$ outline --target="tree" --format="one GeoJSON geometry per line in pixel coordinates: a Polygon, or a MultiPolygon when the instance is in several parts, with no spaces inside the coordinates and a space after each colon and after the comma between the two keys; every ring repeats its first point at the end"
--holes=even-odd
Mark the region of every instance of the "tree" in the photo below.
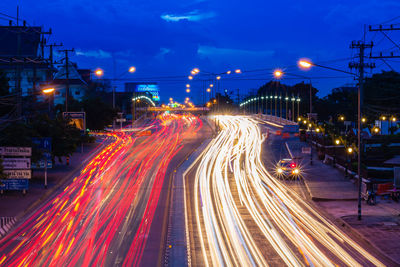
{"type": "Polygon", "coordinates": [[[315,108],[314,110],[318,113],[318,120],[325,120],[327,121],[334,117],[335,121],[339,115],[344,115],[347,120],[351,121],[355,121],[357,114],[357,90],[351,90],[346,87],[342,87],[333,89],[331,93],[321,99],[316,99],[315,108]]]}
{"type": "Polygon", "coordinates": [[[400,112],[400,108],[399,104],[400,100],[400,73],[393,71],[383,71],[382,73],[374,74],[371,78],[367,78],[365,82],[364,89],[364,104],[363,111],[368,117],[377,118],[384,114],[386,115],[399,114],[400,112]]]}

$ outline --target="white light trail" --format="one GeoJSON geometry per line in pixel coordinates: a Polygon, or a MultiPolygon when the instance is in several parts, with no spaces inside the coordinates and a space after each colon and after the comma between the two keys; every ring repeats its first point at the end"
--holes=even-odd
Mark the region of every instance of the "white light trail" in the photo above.
{"type": "Polygon", "coordinates": [[[199,236],[205,266],[268,266],[268,260],[254,238],[254,232],[249,230],[249,226],[239,209],[245,208],[250,215],[252,220],[262,235],[287,266],[334,266],[338,265],[361,266],[360,259],[378,266],[384,266],[381,262],[352,240],[333,224],[327,220],[303,200],[298,194],[271,175],[263,165],[261,157],[262,144],[264,140],[256,121],[248,117],[238,116],[217,116],[222,129],[218,136],[213,139],[201,155],[195,177],[194,186],[194,204],[195,222],[199,236]],[[233,196],[237,190],[239,202],[233,196]]]}

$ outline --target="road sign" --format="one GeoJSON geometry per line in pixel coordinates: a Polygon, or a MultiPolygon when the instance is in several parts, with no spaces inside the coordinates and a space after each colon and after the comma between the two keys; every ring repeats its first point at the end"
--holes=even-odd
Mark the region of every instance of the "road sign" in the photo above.
{"type": "Polygon", "coordinates": [[[27,190],[29,186],[29,180],[27,179],[8,179],[6,180],[0,180],[0,190],[27,190]]]}
{"type": "Polygon", "coordinates": [[[36,138],[32,138],[32,142],[36,145],[38,149],[45,150],[48,152],[51,152],[52,147],[51,142],[52,144],[52,138],[50,137],[37,138],[35,137],[36,138]]]}
{"type": "Polygon", "coordinates": [[[126,119],[124,118],[120,118],[122,119],[116,119],[117,122],[126,122],[126,119]]]}
{"type": "Polygon", "coordinates": [[[39,168],[45,168],[45,162],[47,162],[47,168],[52,168],[52,159],[51,155],[52,147],[52,138],[48,137],[43,137],[45,138],[32,138],[32,142],[37,145],[38,149],[43,150],[43,158],[39,160],[40,161],[36,163],[32,163],[32,168],[38,169],[39,168]]]}
{"type": "Polygon", "coordinates": [[[305,154],[311,154],[311,147],[302,147],[302,153],[305,154]]]}
{"type": "Polygon", "coordinates": [[[4,158],[3,161],[3,168],[7,170],[8,169],[30,169],[31,167],[31,159],[29,158],[4,158]]]}
{"type": "Polygon", "coordinates": [[[30,157],[32,153],[32,148],[30,147],[0,147],[0,156],[17,156],[30,157]]]}
{"type": "Polygon", "coordinates": [[[3,173],[6,177],[8,179],[31,179],[31,171],[30,169],[28,170],[4,170],[3,173]]]}
{"type": "MultiPolygon", "coordinates": [[[[50,160],[47,156],[46,159],[42,159],[40,160],[36,163],[32,163],[32,168],[35,169],[44,169],[46,166],[45,167],[45,162],[47,162],[47,169],[48,168],[52,168],[52,164],[51,155],[50,156],[50,160]]],[[[44,154],[46,154],[45,152],[44,154]]]]}

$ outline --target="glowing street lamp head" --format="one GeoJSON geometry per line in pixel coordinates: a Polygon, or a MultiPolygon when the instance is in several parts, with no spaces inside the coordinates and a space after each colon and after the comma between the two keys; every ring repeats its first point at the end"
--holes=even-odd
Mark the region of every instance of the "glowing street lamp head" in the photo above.
{"type": "Polygon", "coordinates": [[[216,79],[219,80],[221,79],[221,76],[217,76],[216,79]]]}
{"type": "Polygon", "coordinates": [[[132,66],[131,66],[128,71],[131,73],[134,73],[136,71],[136,67],[132,66]]]}
{"type": "Polygon", "coordinates": [[[198,74],[200,71],[198,68],[194,68],[193,70],[192,68],[191,74],[194,75],[198,74]]]}
{"type": "Polygon", "coordinates": [[[226,73],[227,73],[228,75],[232,73],[231,72],[229,69],[226,73]]]}
{"type": "Polygon", "coordinates": [[[310,69],[313,64],[308,60],[302,59],[298,61],[299,68],[300,67],[304,69],[310,69]]]}
{"type": "Polygon", "coordinates": [[[169,101],[172,102],[173,100],[173,98],[169,98],[169,101]]]}
{"type": "Polygon", "coordinates": [[[186,87],[189,88],[190,88],[190,84],[186,84],[186,87]]]}
{"type": "Polygon", "coordinates": [[[338,139],[336,139],[335,142],[336,145],[339,145],[340,144],[340,140],[338,139]]]}
{"type": "Polygon", "coordinates": [[[211,89],[209,88],[207,88],[207,92],[211,92],[211,89]]]}
{"type": "Polygon", "coordinates": [[[347,151],[349,154],[353,153],[353,148],[351,147],[350,146],[347,150],[347,151]]]}
{"type": "Polygon", "coordinates": [[[316,128],[316,132],[319,133],[320,131],[320,129],[318,128],[316,128]]]}
{"type": "Polygon", "coordinates": [[[104,75],[104,71],[100,68],[99,68],[95,70],[94,73],[97,77],[102,77],[104,75]]]}
{"type": "Polygon", "coordinates": [[[210,84],[210,87],[214,87],[214,85],[212,84],[210,84]]]}
{"type": "Polygon", "coordinates": [[[273,74],[275,78],[279,79],[280,78],[283,76],[283,72],[281,70],[277,69],[278,70],[275,70],[273,74]]]}
{"type": "Polygon", "coordinates": [[[189,75],[188,78],[190,80],[194,79],[193,78],[193,76],[189,75]]]}
{"type": "Polygon", "coordinates": [[[240,69],[236,69],[235,72],[236,73],[238,74],[242,72],[241,71],[240,69]]]}
{"type": "Polygon", "coordinates": [[[339,118],[342,122],[343,120],[344,122],[345,118],[344,116],[340,116],[339,118]]]}
{"type": "Polygon", "coordinates": [[[46,88],[41,91],[45,94],[49,94],[54,92],[55,90],[55,88],[46,88]]]}
{"type": "Polygon", "coordinates": [[[387,120],[386,119],[386,116],[382,116],[381,119],[383,121],[387,120]]]}
{"type": "Polygon", "coordinates": [[[393,122],[396,122],[397,120],[397,118],[395,117],[393,117],[391,118],[393,122]]]}
{"type": "Polygon", "coordinates": [[[190,93],[190,89],[188,87],[186,90],[187,93],[190,93]]]}
{"type": "Polygon", "coordinates": [[[361,120],[363,124],[364,123],[366,122],[366,118],[362,118],[361,120]]]}

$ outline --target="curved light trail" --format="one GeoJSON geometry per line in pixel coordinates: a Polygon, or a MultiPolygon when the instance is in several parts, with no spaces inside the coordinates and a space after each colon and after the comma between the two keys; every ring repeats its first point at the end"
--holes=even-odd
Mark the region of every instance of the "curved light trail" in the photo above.
{"type": "Polygon", "coordinates": [[[298,194],[274,177],[264,168],[261,157],[262,144],[264,140],[256,121],[249,117],[237,116],[217,116],[222,129],[218,136],[210,142],[199,158],[193,186],[193,211],[185,210],[192,213],[194,225],[191,231],[197,231],[197,234],[189,234],[189,238],[197,238],[197,244],[201,247],[202,263],[206,266],[268,266],[270,262],[263,244],[268,243],[270,252],[279,255],[280,263],[289,266],[356,266],[367,265],[384,266],[381,262],[352,240],[333,224],[322,216],[302,199],[298,194]],[[255,238],[255,230],[262,240],[255,238]]]}
{"type": "Polygon", "coordinates": [[[140,263],[159,200],[167,167],[173,157],[182,147],[182,139],[187,135],[193,135],[202,125],[198,117],[179,115],[164,115],[151,123],[156,132],[146,138],[136,138],[123,132],[105,134],[113,140],[90,161],[80,173],[61,193],[38,210],[21,225],[0,241],[0,266],[136,266],[140,263]]]}

